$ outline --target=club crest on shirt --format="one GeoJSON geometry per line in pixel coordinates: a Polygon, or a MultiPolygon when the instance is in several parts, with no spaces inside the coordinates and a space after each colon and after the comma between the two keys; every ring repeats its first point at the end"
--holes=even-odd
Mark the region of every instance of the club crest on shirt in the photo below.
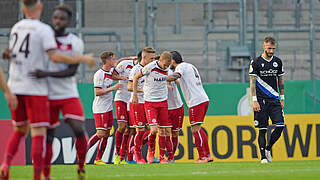
{"type": "Polygon", "coordinates": [[[274,62],[273,65],[274,67],[278,67],[278,63],[276,62],[274,62]]]}

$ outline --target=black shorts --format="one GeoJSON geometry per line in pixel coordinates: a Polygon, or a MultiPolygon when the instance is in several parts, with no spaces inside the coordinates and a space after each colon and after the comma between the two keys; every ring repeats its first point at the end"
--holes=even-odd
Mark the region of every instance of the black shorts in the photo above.
{"type": "Polygon", "coordinates": [[[281,106],[280,100],[276,99],[262,99],[258,98],[258,102],[261,110],[258,112],[254,112],[254,124],[256,128],[267,128],[269,124],[268,125],[269,116],[273,124],[274,124],[277,126],[284,126],[284,114],[283,110],[281,106]]]}

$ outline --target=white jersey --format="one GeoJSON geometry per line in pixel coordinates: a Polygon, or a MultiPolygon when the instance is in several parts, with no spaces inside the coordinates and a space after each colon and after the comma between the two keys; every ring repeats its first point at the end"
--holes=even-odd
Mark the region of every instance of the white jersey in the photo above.
{"type": "MultiPolygon", "coordinates": [[[[171,110],[180,108],[183,104],[179,91],[177,85],[173,80],[171,83],[170,81],[170,85],[174,88],[172,89],[174,90],[168,89],[168,110],[171,110]]],[[[173,73],[173,71],[171,69],[168,71],[168,75],[174,74],[173,73]]]]}
{"type": "Polygon", "coordinates": [[[175,73],[181,74],[181,78],[179,79],[183,95],[189,108],[195,106],[204,102],[209,101],[209,99],[206,93],[203,88],[200,75],[198,71],[195,66],[189,63],[183,62],[179,64],[178,64],[175,70],[175,73]]]}
{"type": "MultiPolygon", "coordinates": [[[[127,88],[128,84],[128,80],[119,80],[119,83],[123,85],[123,86],[119,91],[118,89],[115,95],[115,101],[122,101],[128,103],[130,99],[131,95],[131,91],[130,93],[127,88]]],[[[119,76],[129,76],[130,72],[134,65],[134,60],[123,60],[115,67],[115,71],[117,72],[119,76]]]]}
{"type": "MultiPolygon", "coordinates": [[[[111,111],[113,108],[112,103],[113,99],[113,95],[111,90],[110,92],[100,96],[95,96],[95,98],[93,102],[93,113],[103,113],[111,111]]],[[[104,90],[111,87],[113,84],[112,75],[113,69],[109,70],[111,71],[106,71],[102,69],[99,69],[94,75],[94,80],[93,78],[94,84],[94,88],[100,88],[104,90]]]]}
{"type": "MultiPolygon", "coordinates": [[[[75,76],[70,76],[72,77],[59,78],[49,77],[48,79],[49,85],[48,83],[49,91],[49,99],[65,99],[75,97],[79,97],[76,78],[75,76]]],[[[57,44],[59,53],[62,53],[70,56],[81,55],[83,54],[84,46],[83,41],[79,38],[73,34],[69,33],[68,35],[64,36],[56,37],[57,44]]],[[[62,71],[68,69],[68,64],[59,63],[55,63],[51,61],[50,60],[48,70],[52,72],[62,71]]]]}
{"type": "Polygon", "coordinates": [[[158,64],[159,61],[153,61],[147,65],[142,69],[142,73],[145,77],[145,83],[143,88],[144,94],[144,99],[145,101],[154,102],[159,102],[164,101],[168,99],[168,90],[167,86],[168,72],[168,68],[166,69],[162,69],[158,64]]]}
{"type": "Polygon", "coordinates": [[[46,78],[42,78],[38,79],[31,77],[29,73],[33,72],[37,69],[46,71],[48,64],[48,56],[46,51],[58,48],[54,36],[54,32],[50,26],[43,23],[38,20],[34,19],[23,19],[14,25],[11,31],[10,36],[9,48],[11,49],[13,58],[12,58],[10,66],[9,73],[8,85],[14,94],[27,95],[48,96],[48,87],[46,78]]]}
{"type": "MultiPolygon", "coordinates": [[[[137,74],[142,70],[144,66],[143,66],[139,63],[135,65],[130,72],[129,79],[129,81],[133,81],[133,77],[137,74]]],[[[139,89],[143,89],[145,80],[145,77],[143,77],[139,79],[138,82],[137,88],[139,89]]],[[[138,99],[138,103],[142,103],[143,105],[144,101],[144,97],[143,99],[144,93],[142,92],[137,92],[138,99]]],[[[133,92],[131,92],[130,102],[132,102],[133,94],[133,92]]]]}

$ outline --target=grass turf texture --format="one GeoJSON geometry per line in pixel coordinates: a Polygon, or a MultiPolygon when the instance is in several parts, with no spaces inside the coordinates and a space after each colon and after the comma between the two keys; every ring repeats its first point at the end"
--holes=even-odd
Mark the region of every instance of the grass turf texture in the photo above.
{"type": "MultiPolygon", "coordinates": [[[[274,162],[267,164],[260,164],[260,162],[219,162],[202,164],[188,163],[162,164],[138,165],[110,165],[104,166],[86,165],[86,180],[109,179],[137,179],[135,180],[148,179],[156,180],[159,179],[170,179],[174,180],[181,179],[185,180],[206,179],[210,179],[247,180],[251,179],[258,180],[294,180],[298,179],[305,180],[315,180],[320,178],[320,161],[287,161],[285,162],[274,162]]],[[[59,180],[76,179],[76,173],[77,165],[52,165],[51,178],[53,180],[59,180]]],[[[11,179],[18,180],[32,179],[32,166],[11,166],[11,179]]]]}

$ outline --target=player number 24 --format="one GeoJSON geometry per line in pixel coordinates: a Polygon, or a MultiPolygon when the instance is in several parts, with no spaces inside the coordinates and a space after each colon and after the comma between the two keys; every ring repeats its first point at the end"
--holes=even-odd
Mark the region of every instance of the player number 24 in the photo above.
{"type": "MultiPolygon", "coordinates": [[[[29,47],[30,33],[28,33],[24,38],[19,48],[19,52],[22,53],[24,53],[26,59],[28,56],[30,52],[29,49],[29,47]]],[[[12,51],[15,47],[18,39],[18,35],[17,33],[13,33],[12,39],[13,37],[15,38],[14,41],[13,45],[11,49],[12,51]]]]}

